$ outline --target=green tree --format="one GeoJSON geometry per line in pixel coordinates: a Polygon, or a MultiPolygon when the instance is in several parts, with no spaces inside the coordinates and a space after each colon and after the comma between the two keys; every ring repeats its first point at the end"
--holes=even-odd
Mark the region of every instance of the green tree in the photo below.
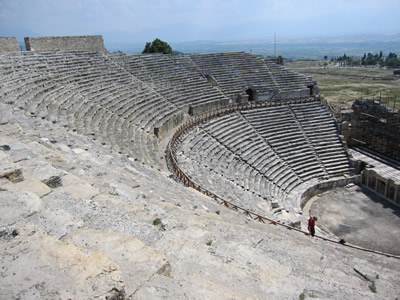
{"type": "Polygon", "coordinates": [[[171,47],[168,43],[157,38],[151,42],[147,42],[143,51],[141,52],[144,53],[158,53],[171,54],[172,56],[173,52],[171,47]]]}
{"type": "Polygon", "coordinates": [[[376,65],[378,63],[379,59],[378,54],[373,55],[372,53],[368,53],[365,62],[366,65],[376,65]]]}
{"type": "Polygon", "coordinates": [[[399,67],[400,65],[400,61],[397,57],[397,54],[393,53],[390,52],[386,59],[386,62],[385,62],[388,67],[399,67]]]}

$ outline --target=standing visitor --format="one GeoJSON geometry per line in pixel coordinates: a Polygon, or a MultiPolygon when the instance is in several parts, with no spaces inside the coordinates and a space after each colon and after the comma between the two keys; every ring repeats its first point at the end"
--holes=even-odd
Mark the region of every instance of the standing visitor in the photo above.
{"type": "Polygon", "coordinates": [[[308,221],[308,229],[312,237],[313,236],[314,238],[315,232],[315,222],[319,219],[316,217],[311,216],[308,221]]]}

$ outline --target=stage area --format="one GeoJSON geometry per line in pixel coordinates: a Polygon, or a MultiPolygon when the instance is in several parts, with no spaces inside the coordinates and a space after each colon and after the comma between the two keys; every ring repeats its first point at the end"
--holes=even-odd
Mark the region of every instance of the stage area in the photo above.
{"type": "Polygon", "coordinates": [[[322,230],[326,229],[335,234],[338,238],[343,239],[349,243],[363,247],[393,254],[400,255],[400,208],[383,199],[365,188],[354,185],[351,187],[342,187],[331,190],[314,197],[310,199],[311,203],[309,214],[319,217],[318,224],[322,230]]]}

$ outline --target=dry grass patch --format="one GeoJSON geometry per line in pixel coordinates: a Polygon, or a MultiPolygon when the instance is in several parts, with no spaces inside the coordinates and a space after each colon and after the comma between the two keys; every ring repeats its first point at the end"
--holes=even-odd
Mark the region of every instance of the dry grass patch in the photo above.
{"type": "Polygon", "coordinates": [[[364,97],[372,99],[376,99],[381,98],[384,103],[393,108],[393,103],[396,102],[396,108],[400,108],[400,77],[393,75],[393,70],[377,68],[353,67],[338,67],[330,65],[326,68],[323,67],[324,61],[296,61],[285,63],[287,68],[305,75],[311,75],[313,79],[317,80],[321,95],[331,102],[336,107],[346,108],[350,107],[352,102],[357,98],[364,97]]]}

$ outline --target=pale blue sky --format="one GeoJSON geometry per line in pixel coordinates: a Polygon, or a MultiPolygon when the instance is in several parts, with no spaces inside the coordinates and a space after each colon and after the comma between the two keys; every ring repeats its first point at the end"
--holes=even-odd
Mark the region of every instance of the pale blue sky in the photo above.
{"type": "Polygon", "coordinates": [[[400,0],[334,0],[330,1],[318,0],[198,0],[194,1],[190,0],[0,0],[0,36],[14,36],[19,35],[30,36],[81,35],[89,34],[110,33],[106,36],[118,40],[125,36],[119,32],[129,33],[129,40],[146,41],[157,37],[171,41],[260,39],[273,36],[274,31],[280,37],[290,38],[295,37],[325,36],[379,33],[392,34],[400,32],[400,0]]]}

